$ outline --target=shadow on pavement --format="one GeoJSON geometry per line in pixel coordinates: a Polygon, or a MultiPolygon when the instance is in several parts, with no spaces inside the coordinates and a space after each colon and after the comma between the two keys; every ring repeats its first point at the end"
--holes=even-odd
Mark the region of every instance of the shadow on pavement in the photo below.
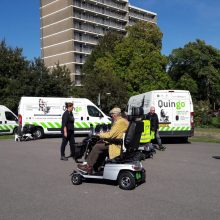
{"type": "Polygon", "coordinates": [[[216,159],[220,159],[220,156],[213,156],[212,158],[216,159]]]}
{"type": "MultiPolygon", "coordinates": [[[[163,138],[162,136],[161,141],[162,139],[162,144],[191,144],[191,142],[190,142],[184,138],[180,138],[176,137],[175,138],[171,137],[169,139],[169,137],[167,138],[163,138]]],[[[153,142],[154,143],[156,143],[154,139],[153,142]]]]}

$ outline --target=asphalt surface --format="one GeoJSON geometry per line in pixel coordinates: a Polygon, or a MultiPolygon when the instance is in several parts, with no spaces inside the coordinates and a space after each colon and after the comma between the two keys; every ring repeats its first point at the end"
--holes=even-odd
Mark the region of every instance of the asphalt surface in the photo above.
{"type": "Polygon", "coordinates": [[[67,161],[61,161],[59,151],[61,139],[54,138],[25,142],[15,142],[12,140],[0,140],[0,220],[11,219],[31,220],[34,219],[51,219],[55,220],[68,219],[84,220],[88,219],[103,220],[110,219],[119,220],[137,220],[141,219],[154,220],[160,220],[167,219],[171,220],[180,219],[189,220],[194,219],[215,220],[220,219],[220,160],[212,157],[220,156],[220,144],[195,143],[189,144],[167,144],[167,150],[163,152],[158,151],[154,158],[143,161],[143,164],[146,170],[146,182],[130,192],[122,190],[116,185],[111,183],[95,182],[85,182],[81,185],[77,186],[72,185],[71,180],[69,175],[76,166],[75,162],[71,158],[67,161]]]}

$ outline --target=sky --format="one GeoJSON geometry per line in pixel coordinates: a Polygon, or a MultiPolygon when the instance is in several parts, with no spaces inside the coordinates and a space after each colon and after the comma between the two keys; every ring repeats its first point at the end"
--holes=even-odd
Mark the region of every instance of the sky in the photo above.
{"type": "MultiPolygon", "coordinates": [[[[129,0],[130,4],[156,13],[158,17],[158,25],[163,34],[163,43],[162,54],[169,55],[172,51],[174,49],[182,47],[189,42],[192,42],[198,39],[204,40],[208,44],[216,48],[220,49],[220,0],[129,0]]],[[[40,56],[40,0],[1,0],[0,9],[0,41],[5,40],[7,45],[14,48],[16,47],[23,48],[23,56],[30,60],[40,56]]]]}

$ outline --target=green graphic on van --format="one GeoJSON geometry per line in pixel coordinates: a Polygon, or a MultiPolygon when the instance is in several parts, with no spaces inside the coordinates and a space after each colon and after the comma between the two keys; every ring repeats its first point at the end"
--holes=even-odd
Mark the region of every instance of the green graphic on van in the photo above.
{"type": "Polygon", "coordinates": [[[81,112],[82,111],[82,107],[76,107],[75,110],[75,112],[81,112]]]}
{"type": "Polygon", "coordinates": [[[168,101],[158,100],[158,105],[160,108],[165,107],[174,107],[178,110],[179,110],[185,107],[185,102],[177,101],[179,102],[171,102],[170,100],[168,101]]]}
{"type": "Polygon", "coordinates": [[[180,126],[176,127],[161,127],[160,126],[159,131],[190,131],[191,129],[192,128],[188,126],[182,127],[183,126],[180,126]]]}
{"type": "Polygon", "coordinates": [[[4,131],[12,129],[12,130],[16,127],[18,126],[14,125],[0,125],[0,131],[4,131]]]}
{"type": "MultiPolygon", "coordinates": [[[[61,123],[59,122],[25,122],[25,124],[32,124],[36,126],[43,127],[44,129],[53,128],[61,128],[61,123]]],[[[103,122],[99,123],[101,122],[86,122],[80,121],[82,122],[75,122],[74,125],[75,128],[86,129],[90,128],[91,126],[95,128],[98,124],[107,124],[103,122]]],[[[110,124],[110,123],[111,122],[107,123],[110,124]]]]}

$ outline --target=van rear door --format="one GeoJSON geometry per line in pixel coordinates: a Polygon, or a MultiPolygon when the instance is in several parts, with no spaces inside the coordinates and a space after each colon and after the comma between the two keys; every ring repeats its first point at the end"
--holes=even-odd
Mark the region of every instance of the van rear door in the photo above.
{"type": "Polygon", "coordinates": [[[158,114],[159,122],[159,129],[161,136],[185,137],[189,136],[191,127],[190,124],[190,95],[188,91],[174,90],[172,91],[160,91],[162,92],[157,91],[157,93],[154,93],[154,99],[156,102],[156,113],[158,114]]]}
{"type": "Polygon", "coordinates": [[[175,103],[172,102],[172,93],[166,91],[160,90],[153,92],[152,100],[153,104],[154,107],[155,105],[155,111],[158,116],[159,122],[159,127],[160,135],[163,136],[172,136],[172,126],[173,118],[173,108],[175,108],[175,103]]]}
{"type": "Polygon", "coordinates": [[[174,116],[172,126],[173,124],[173,135],[176,136],[187,137],[192,135],[190,135],[191,127],[191,105],[192,105],[191,101],[191,97],[189,92],[187,91],[183,91],[179,90],[181,91],[174,91],[172,94],[172,99],[175,103],[175,108],[173,108],[174,113],[173,116],[174,116]]]}

